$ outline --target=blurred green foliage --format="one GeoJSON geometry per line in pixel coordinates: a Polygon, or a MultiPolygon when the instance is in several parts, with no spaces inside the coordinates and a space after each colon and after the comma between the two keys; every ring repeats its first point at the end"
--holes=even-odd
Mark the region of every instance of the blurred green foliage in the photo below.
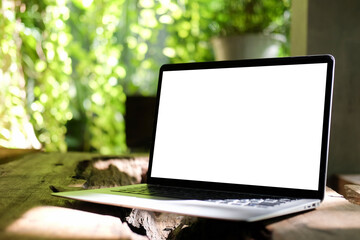
{"type": "Polygon", "coordinates": [[[289,21],[290,0],[276,0],[278,1],[270,0],[226,0],[224,1],[212,1],[210,6],[211,10],[209,13],[209,21],[211,30],[218,35],[225,36],[237,35],[247,33],[258,33],[262,32],[267,33],[277,33],[286,34],[289,21]]]}
{"type": "MultiPolygon", "coordinates": [[[[21,130],[27,135],[24,125],[29,116],[34,126],[39,140],[45,145],[47,150],[66,150],[65,136],[66,130],[65,123],[72,117],[69,108],[69,97],[68,93],[71,70],[71,60],[66,51],[66,43],[61,40],[66,31],[66,25],[55,24],[65,21],[66,13],[60,10],[66,7],[64,3],[53,1],[34,1],[30,0],[25,2],[17,1],[2,1],[1,12],[1,51],[0,55],[1,63],[1,81],[2,97],[7,104],[1,112],[1,129],[10,129],[12,133],[14,128],[21,130]],[[18,124],[15,119],[22,123],[18,124]]],[[[13,139],[12,143],[15,147],[19,145],[18,141],[11,133],[10,136],[1,134],[2,140],[13,139]]]]}
{"type": "Polygon", "coordinates": [[[126,95],[155,95],[159,66],[165,63],[172,62],[208,61],[214,59],[209,39],[214,36],[257,30],[280,33],[286,36],[289,31],[289,0],[229,0],[223,1],[211,0],[27,0],[1,0],[0,16],[0,146],[11,147],[19,147],[20,135],[25,139],[31,138],[26,126],[29,120],[34,127],[37,137],[47,151],[65,151],[71,149],[100,152],[104,154],[115,154],[127,151],[124,119],[126,95]]]}

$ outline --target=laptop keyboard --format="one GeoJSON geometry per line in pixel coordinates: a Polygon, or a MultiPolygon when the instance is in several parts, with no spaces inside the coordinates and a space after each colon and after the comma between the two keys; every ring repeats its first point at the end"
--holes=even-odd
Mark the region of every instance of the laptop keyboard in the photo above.
{"type": "Polygon", "coordinates": [[[115,192],[120,192],[141,195],[162,197],[180,199],[191,199],[202,200],[212,202],[219,204],[223,204],[243,206],[259,207],[264,208],[275,206],[289,202],[293,201],[296,199],[286,198],[269,198],[268,196],[248,195],[241,194],[230,192],[218,191],[214,191],[198,189],[181,188],[177,187],[171,187],[152,185],[137,185],[133,187],[129,186],[128,188],[111,190],[115,192]]]}

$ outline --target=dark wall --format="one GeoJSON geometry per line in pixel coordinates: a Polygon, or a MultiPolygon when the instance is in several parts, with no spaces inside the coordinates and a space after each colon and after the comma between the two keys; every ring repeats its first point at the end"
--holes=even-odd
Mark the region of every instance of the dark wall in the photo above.
{"type": "Polygon", "coordinates": [[[337,173],[360,173],[360,1],[350,0],[345,0],[341,1],[335,0],[308,0],[307,50],[307,54],[330,53],[335,56],[336,60],[332,123],[328,175],[330,176],[337,173]]]}

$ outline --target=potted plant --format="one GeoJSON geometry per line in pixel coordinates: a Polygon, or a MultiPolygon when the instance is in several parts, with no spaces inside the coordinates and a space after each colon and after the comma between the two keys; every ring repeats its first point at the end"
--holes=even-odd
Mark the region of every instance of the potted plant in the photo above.
{"type": "Polygon", "coordinates": [[[286,42],[286,35],[288,34],[289,16],[288,10],[290,5],[289,0],[234,0],[216,1],[211,2],[211,19],[209,27],[214,36],[211,40],[214,48],[215,56],[217,60],[222,60],[246,58],[273,57],[278,55],[281,44],[286,42]]]}

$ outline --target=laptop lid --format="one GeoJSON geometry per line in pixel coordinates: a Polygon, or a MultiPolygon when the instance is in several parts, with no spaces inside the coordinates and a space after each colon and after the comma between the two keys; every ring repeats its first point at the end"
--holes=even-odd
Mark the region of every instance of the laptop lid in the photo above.
{"type": "Polygon", "coordinates": [[[312,56],[196,63],[174,64],[164,65],[160,68],[153,139],[148,175],[148,183],[199,188],[294,197],[323,199],[324,195],[328,154],[334,63],[334,58],[329,55],[312,56]]]}

